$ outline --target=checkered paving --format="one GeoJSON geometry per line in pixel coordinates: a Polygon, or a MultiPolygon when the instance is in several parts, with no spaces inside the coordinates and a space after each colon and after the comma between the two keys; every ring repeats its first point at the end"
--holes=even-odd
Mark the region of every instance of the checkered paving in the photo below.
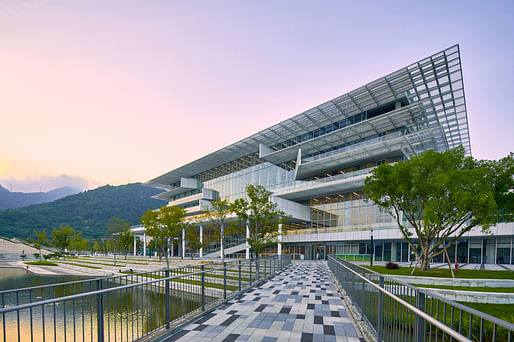
{"type": "Polygon", "coordinates": [[[329,273],[328,265],[324,262],[301,262],[294,264],[260,286],[250,290],[214,311],[205,315],[166,340],[167,341],[221,341],[278,342],[293,341],[297,342],[338,341],[355,342],[364,341],[348,314],[344,304],[329,273]]]}

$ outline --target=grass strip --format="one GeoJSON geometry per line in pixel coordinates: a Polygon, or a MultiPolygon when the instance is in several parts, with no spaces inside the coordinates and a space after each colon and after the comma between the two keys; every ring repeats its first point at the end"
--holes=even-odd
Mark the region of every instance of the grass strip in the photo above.
{"type": "Polygon", "coordinates": [[[77,266],[82,267],[93,269],[101,269],[101,267],[87,265],[74,263],[68,262],[59,262],[60,264],[64,264],[77,266]]]}
{"type": "MultiPolygon", "coordinates": [[[[205,276],[206,277],[221,279],[225,278],[224,277],[223,275],[219,274],[214,274],[206,273],[205,276]]],[[[173,270],[175,271],[169,271],[176,274],[188,274],[191,272],[177,271],[173,270]]],[[[240,278],[233,276],[228,276],[227,274],[227,279],[232,280],[237,280],[240,278]]],[[[243,278],[242,276],[241,280],[244,281],[248,281],[251,279],[247,278],[243,278]]]]}
{"type": "Polygon", "coordinates": [[[480,287],[458,286],[453,286],[435,285],[413,284],[409,284],[418,287],[427,288],[442,289],[457,290],[464,291],[485,292],[508,293],[514,293],[514,287],[501,288],[501,287],[496,288],[494,287],[480,287]]]}
{"type": "MultiPolygon", "coordinates": [[[[514,279],[514,271],[502,271],[480,270],[470,270],[460,269],[455,274],[455,278],[474,279],[514,279]]],[[[411,267],[401,267],[398,269],[388,269],[384,266],[362,266],[366,268],[382,274],[404,276],[411,276],[411,267]]],[[[432,269],[429,271],[421,271],[418,267],[412,276],[432,277],[451,278],[451,272],[447,269],[432,269]]]]}
{"type": "Polygon", "coordinates": [[[49,261],[43,260],[42,261],[24,262],[25,264],[29,265],[46,266],[58,266],[58,264],[49,261]]]}
{"type": "MultiPolygon", "coordinates": [[[[198,280],[184,279],[177,278],[172,280],[172,282],[179,283],[195,285],[201,286],[201,280],[198,280]]],[[[205,287],[210,288],[223,289],[223,284],[212,283],[205,281],[204,283],[205,287]]],[[[148,278],[158,279],[162,279],[165,277],[164,276],[153,274],[141,274],[137,275],[140,276],[148,278]]],[[[228,285],[228,283],[226,287],[228,291],[233,291],[238,289],[238,287],[236,286],[228,285]]],[[[130,271],[123,271],[120,273],[126,274],[130,274],[130,271]]]]}

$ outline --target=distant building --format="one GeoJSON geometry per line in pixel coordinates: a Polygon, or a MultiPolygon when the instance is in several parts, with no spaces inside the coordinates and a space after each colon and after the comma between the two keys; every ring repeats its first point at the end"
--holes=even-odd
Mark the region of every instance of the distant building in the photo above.
{"type": "MultiPolygon", "coordinates": [[[[443,151],[462,145],[469,156],[471,151],[459,46],[455,45],[336,98],[328,101],[235,143],[151,180],[145,184],[165,191],[153,197],[168,201],[170,206],[182,206],[192,216],[209,207],[209,203],[219,197],[232,201],[245,195],[246,184],[260,184],[273,193],[272,200],[292,218],[281,228],[288,233],[282,237],[282,245],[270,249],[268,253],[287,253],[296,258],[323,258],[328,253],[359,255],[369,254],[371,229],[374,235],[375,260],[410,261],[412,256],[407,243],[403,241],[392,217],[379,211],[375,205],[366,202],[362,192],[364,181],[371,169],[383,163],[393,163],[430,150],[443,151]]],[[[513,223],[492,227],[494,236],[484,236],[478,229],[469,233],[448,251],[453,263],[456,257],[460,263],[512,263],[513,223]]],[[[234,236],[228,243],[226,254],[246,253],[245,236],[234,236]]],[[[202,255],[216,256],[217,246],[213,246],[202,255]]],[[[176,243],[174,255],[180,253],[181,246],[176,243]]]]}

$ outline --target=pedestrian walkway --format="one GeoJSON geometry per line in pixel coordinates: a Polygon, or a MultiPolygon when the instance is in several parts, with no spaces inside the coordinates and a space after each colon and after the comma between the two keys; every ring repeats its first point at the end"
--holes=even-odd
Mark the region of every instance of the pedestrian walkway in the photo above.
{"type": "Polygon", "coordinates": [[[353,320],[349,315],[331,276],[326,262],[297,262],[260,286],[250,290],[238,297],[231,300],[213,312],[204,315],[164,341],[227,341],[272,342],[299,341],[303,342],[312,341],[335,341],[358,342],[363,340],[353,320]]]}

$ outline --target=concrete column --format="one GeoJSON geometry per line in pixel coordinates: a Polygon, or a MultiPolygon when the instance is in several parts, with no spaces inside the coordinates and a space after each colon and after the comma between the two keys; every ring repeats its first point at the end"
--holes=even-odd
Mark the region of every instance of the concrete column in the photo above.
{"type": "Polygon", "coordinates": [[[185,258],[185,229],[182,229],[182,258],[185,258]]]}
{"type": "Polygon", "coordinates": [[[455,262],[457,262],[458,250],[458,240],[456,240],[455,243],[455,259],[454,257],[455,262]]]}
{"type": "Polygon", "coordinates": [[[250,232],[248,224],[247,223],[246,228],[246,259],[250,259],[250,249],[249,245],[248,240],[250,237],[250,232]]]}
{"type": "Polygon", "coordinates": [[[172,238],[171,242],[171,246],[170,255],[172,258],[174,255],[174,243],[172,238]]]}
{"type": "Polygon", "coordinates": [[[146,233],[143,233],[143,255],[146,256],[146,233]]]}
{"type": "MultiPolygon", "coordinates": [[[[202,245],[203,241],[203,227],[204,226],[200,225],[199,236],[200,234],[200,242],[202,245]]],[[[203,256],[203,247],[201,247],[199,252],[200,256],[201,259],[203,256]]]]}
{"type": "Polygon", "coordinates": [[[137,240],[136,242],[136,238],[134,235],[133,251],[133,255],[136,256],[136,249],[137,243],[136,245],[137,240]]]}
{"type": "Polygon", "coordinates": [[[279,224],[278,227],[278,240],[279,240],[277,248],[277,254],[280,255],[282,254],[282,224],[279,224]]]}

